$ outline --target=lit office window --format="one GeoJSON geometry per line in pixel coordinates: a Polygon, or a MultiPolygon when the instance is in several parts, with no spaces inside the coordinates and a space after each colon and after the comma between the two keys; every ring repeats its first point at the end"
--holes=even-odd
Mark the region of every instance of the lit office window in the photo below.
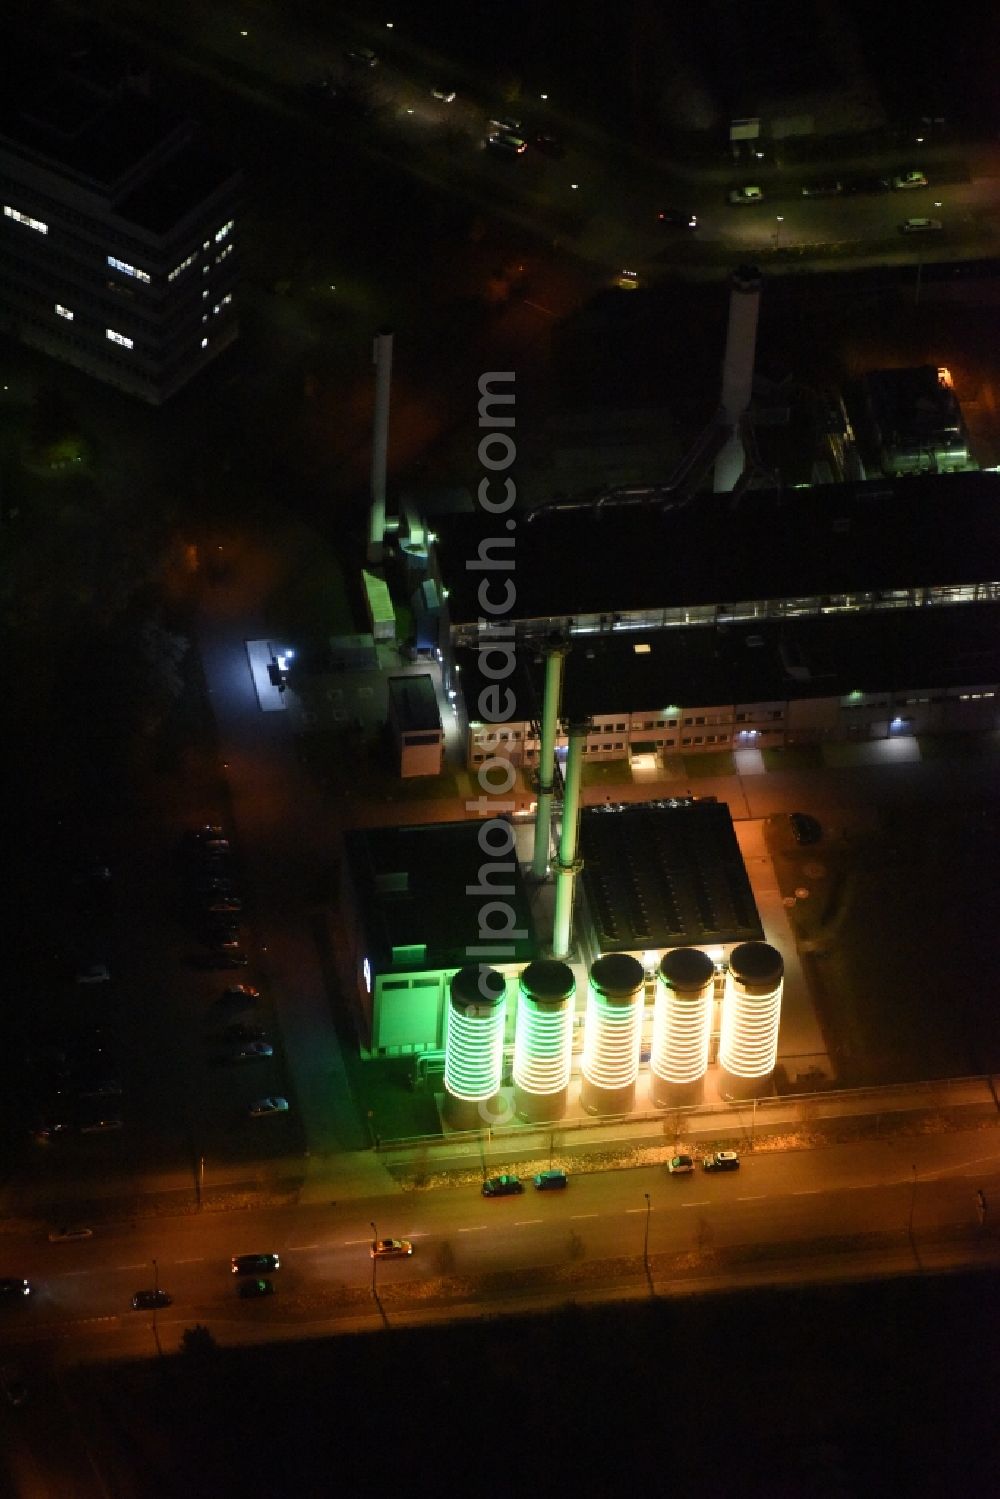
{"type": "Polygon", "coordinates": [[[217,230],[214,237],[216,243],[219,243],[231,233],[234,227],[234,220],[230,220],[217,230]]]}
{"type": "Polygon", "coordinates": [[[57,315],[71,322],[74,318],[74,312],[61,304],[56,303],[54,309],[57,315]]]}
{"type": "Polygon", "coordinates": [[[134,340],[112,329],[108,328],[106,332],[107,339],[126,348],[131,349],[134,347],[134,340]]]}
{"type": "Polygon", "coordinates": [[[47,224],[28,215],[21,213],[10,205],[4,204],[4,215],[21,224],[43,234],[48,234],[49,230],[47,224]]]}
{"type": "Polygon", "coordinates": [[[234,247],[232,242],[224,247],[222,251],[215,257],[215,263],[218,264],[222,262],[232,251],[234,247]]]}
{"type": "Polygon", "coordinates": [[[193,252],[168,274],[168,281],[172,282],[194,263],[197,258],[197,252],[193,252]]]}
{"type": "Polygon", "coordinates": [[[150,275],[144,271],[111,255],[107,255],[107,262],[108,266],[148,285],[151,281],[150,275]]]}

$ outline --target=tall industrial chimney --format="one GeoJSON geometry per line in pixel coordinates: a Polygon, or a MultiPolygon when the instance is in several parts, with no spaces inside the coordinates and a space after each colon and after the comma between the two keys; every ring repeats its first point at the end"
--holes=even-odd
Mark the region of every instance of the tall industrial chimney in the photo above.
{"type": "Polygon", "coordinates": [[[584,744],[590,728],[590,721],[572,721],[568,727],[569,744],[566,763],[559,852],[556,871],[555,909],[553,935],[553,957],[562,959],[569,955],[571,945],[573,906],[576,876],[582,866],[577,856],[578,830],[584,744]]]}
{"type": "Polygon", "coordinates": [[[728,430],[728,439],[715,462],[713,487],[716,493],[730,492],[736,486],[745,466],[745,454],[739,426],[750,405],[754,367],[761,284],[760,270],[752,266],[740,266],[732,275],[727,337],[722,376],[721,421],[728,430]]]}
{"type": "Polygon", "coordinates": [[[382,562],[386,526],[386,485],[389,415],[393,335],[389,329],[381,329],[375,336],[373,348],[373,360],[376,370],[376,380],[371,479],[371,502],[367,558],[370,563],[382,562]]]}
{"type": "Polygon", "coordinates": [[[560,702],[563,668],[568,646],[562,638],[554,637],[547,644],[544,695],[542,708],[541,737],[539,753],[538,790],[532,872],[536,879],[543,880],[548,872],[552,808],[554,789],[556,737],[560,702]]]}

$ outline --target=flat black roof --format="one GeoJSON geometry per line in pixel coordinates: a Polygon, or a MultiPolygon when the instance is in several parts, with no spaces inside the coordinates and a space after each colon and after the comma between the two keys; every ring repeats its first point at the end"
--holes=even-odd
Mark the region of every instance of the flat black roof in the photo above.
{"type": "MultiPolygon", "coordinates": [[[[1000,603],[973,604],[792,617],[717,626],[637,630],[575,636],[564,667],[563,714],[568,717],[659,709],[671,705],[750,703],[913,688],[939,689],[1000,681],[1000,603]]],[[[517,669],[506,681],[515,697],[514,722],[539,716],[543,691],[543,666],[538,652],[527,644],[517,651],[517,669]]],[[[492,684],[479,671],[479,653],[470,647],[455,654],[468,719],[479,720],[478,694],[492,684]]]]}
{"type": "Polygon", "coordinates": [[[584,808],[580,821],[580,850],[583,861],[582,879],[596,944],[605,952],[647,950],[696,945],[713,945],[762,939],[763,931],[728,808],[724,803],[683,800],[672,805],[665,802],[584,808]]]}
{"type": "Polygon", "coordinates": [[[404,732],[441,730],[442,724],[433,679],[429,673],[421,673],[388,677],[387,688],[397,725],[404,732]]]}
{"type": "Polygon", "coordinates": [[[489,556],[512,558],[517,597],[510,619],[564,618],[641,609],[922,588],[992,581],[1000,574],[1000,474],[970,472],[785,490],[748,491],[736,502],[730,495],[698,494],[689,505],[671,510],[652,504],[586,506],[572,501],[517,514],[515,531],[485,513],[441,517],[436,523],[439,564],[453,623],[473,623],[483,614],[476,594],[482,579],[502,580],[508,574],[471,571],[468,566],[488,538],[513,540],[512,549],[491,548],[489,556]]]}
{"type": "Polygon", "coordinates": [[[459,967],[480,959],[478,954],[469,955],[470,948],[489,945],[492,939],[480,937],[480,912],[489,898],[506,901],[514,912],[515,925],[529,935],[510,940],[511,957],[492,960],[526,963],[541,955],[526,890],[514,853],[510,856],[513,872],[497,872],[491,884],[512,887],[512,893],[498,890],[497,895],[469,894],[467,889],[481,884],[483,866],[499,862],[485,855],[479,841],[480,824],[474,821],[389,828],[358,829],[345,834],[345,855],[360,906],[369,960],[377,971],[459,967]],[[403,950],[394,962],[393,948],[403,950]],[[415,957],[412,950],[423,951],[422,958],[415,957]]]}

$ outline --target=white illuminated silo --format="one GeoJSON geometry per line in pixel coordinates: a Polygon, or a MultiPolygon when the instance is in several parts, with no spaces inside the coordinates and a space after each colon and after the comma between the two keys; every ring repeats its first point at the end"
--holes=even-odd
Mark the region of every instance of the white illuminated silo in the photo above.
{"type": "Polygon", "coordinates": [[[490,1105],[499,1093],[502,1081],[506,999],[506,981],[502,974],[482,964],[460,968],[451,981],[446,1023],[444,1086],[447,1121],[457,1128],[475,1128],[488,1122],[497,1110],[490,1105]]]}
{"type": "Polygon", "coordinates": [[[609,954],[597,959],[591,967],[585,1023],[580,1102],[585,1111],[595,1114],[615,1114],[628,1112],[634,1105],[635,1087],[639,1066],[644,1005],[644,971],[640,962],[627,954],[609,954]]]}
{"type": "Polygon", "coordinates": [[[702,950],[695,948],[678,948],[665,953],[657,971],[650,1065],[650,1096],[655,1107],[676,1107],[702,1102],[711,1033],[715,967],[713,960],[702,950]]]}
{"type": "Polygon", "coordinates": [[[722,1008],[720,1047],[720,1088],[724,1097],[738,1099],[759,1096],[768,1092],[776,1059],[783,983],[783,959],[775,948],[765,943],[745,943],[734,948],[730,956],[722,1008]]]}
{"type": "Polygon", "coordinates": [[[565,1112],[571,1068],[574,1011],[575,979],[571,968],[561,960],[537,960],[526,967],[520,976],[515,1038],[513,1074],[516,1114],[527,1122],[548,1122],[560,1119],[565,1112]]]}

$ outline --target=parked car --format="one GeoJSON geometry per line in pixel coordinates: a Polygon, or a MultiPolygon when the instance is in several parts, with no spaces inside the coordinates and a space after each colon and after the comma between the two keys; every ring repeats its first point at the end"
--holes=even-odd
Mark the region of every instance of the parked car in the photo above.
{"type": "Polygon", "coordinates": [[[488,121],[489,132],[510,133],[508,134],[520,135],[522,128],[522,123],[519,118],[507,116],[492,118],[488,121]]]}
{"type": "Polygon", "coordinates": [[[918,169],[910,169],[892,177],[892,187],[897,190],[910,190],[928,187],[928,180],[924,172],[918,169]]]}
{"type": "Polygon", "coordinates": [[[24,1404],[27,1398],[28,1392],[26,1384],[19,1371],[13,1366],[7,1366],[0,1370],[0,1386],[8,1403],[15,1408],[24,1404]]]}
{"type": "Polygon", "coordinates": [[[84,1115],[78,1123],[78,1129],[81,1134],[88,1133],[100,1133],[116,1131],[123,1128],[124,1119],[116,1112],[103,1109],[95,1113],[84,1115]]]}
{"type": "Polygon", "coordinates": [[[236,1022],[226,1026],[219,1034],[219,1039],[224,1041],[245,1042],[257,1042],[266,1040],[266,1033],[263,1027],[242,1022],[236,1022]]]}
{"type": "Polygon", "coordinates": [[[565,1170],[554,1168],[536,1174],[534,1178],[534,1185],[537,1190],[558,1190],[568,1187],[568,1176],[565,1170]]]}
{"type": "Polygon", "coordinates": [[[273,1056],[273,1047],[270,1043],[262,1041],[249,1041],[235,1047],[228,1059],[234,1062],[267,1059],[273,1056]]]}
{"type": "Polygon", "coordinates": [[[231,1272],[235,1275],[257,1275],[263,1272],[274,1272],[280,1268],[280,1255],[273,1253],[251,1253],[233,1256],[231,1260],[231,1272]]]}
{"type": "Polygon", "coordinates": [[[560,138],[553,134],[546,132],[536,132],[531,137],[530,144],[534,149],[551,158],[557,160],[563,159],[565,155],[565,147],[560,138]]]}
{"type": "Polygon", "coordinates": [[[796,842],[801,845],[811,845],[820,841],[822,834],[821,824],[814,816],[800,812],[794,812],[790,815],[789,820],[793,836],[796,842]]]}
{"type": "Polygon", "coordinates": [[[907,234],[922,234],[939,232],[943,230],[943,224],[941,220],[927,217],[912,217],[905,220],[900,226],[900,232],[907,234]]]}
{"type": "Polygon", "coordinates": [[[225,829],[221,825],[207,824],[190,831],[188,837],[193,841],[200,843],[211,841],[225,840],[226,836],[225,829]]]}
{"type": "Polygon", "coordinates": [[[357,47],[346,51],[345,56],[346,61],[353,66],[361,68],[374,68],[378,63],[378,58],[375,52],[367,47],[357,47]]]}
{"type": "Polygon", "coordinates": [[[487,138],[487,147],[501,154],[523,154],[527,148],[527,140],[511,132],[503,131],[493,131],[487,138]]]}
{"type": "Polygon", "coordinates": [[[93,1232],[92,1228],[67,1226],[51,1231],[48,1235],[49,1243],[74,1242],[86,1240],[93,1238],[93,1232]]]}
{"type": "Polygon", "coordinates": [[[163,1289],[147,1289],[135,1293],[132,1298],[131,1305],[134,1310],[155,1310],[172,1305],[172,1296],[163,1289]]]}
{"type": "Polygon", "coordinates": [[[524,1186],[519,1177],[512,1174],[503,1174],[488,1179],[483,1182],[481,1192],[484,1197],[495,1197],[521,1194],[524,1190],[524,1186]]]}
{"type": "Polygon", "coordinates": [[[204,899],[203,906],[206,913],[210,915],[235,913],[242,911],[242,901],[234,894],[228,891],[215,891],[204,899]]]}
{"type": "Polygon", "coordinates": [[[289,1111],[289,1103],[283,1096],[270,1096],[252,1102],[248,1109],[249,1116],[254,1118],[286,1113],[289,1111]]]}
{"type": "Polygon", "coordinates": [[[238,1296],[242,1299],[258,1299],[273,1295],[275,1290],[273,1282],[265,1277],[241,1282],[238,1287],[238,1296]]]}
{"type": "Polygon", "coordinates": [[[78,966],[76,973],[76,980],[77,984],[89,985],[105,983],[110,981],[110,971],[107,963],[88,963],[78,966]]]}
{"type": "Polygon", "coordinates": [[[695,1166],[693,1158],[687,1154],[680,1154],[674,1156],[668,1163],[667,1167],[669,1174],[689,1174],[694,1172],[695,1166]]]}
{"type": "Polygon", "coordinates": [[[763,202],[764,196],[761,187],[754,185],[744,185],[730,189],[727,196],[728,204],[735,205],[753,204],[763,202]]]}
{"type": "Polygon", "coordinates": [[[226,1000],[238,1000],[250,1003],[258,1001],[261,996],[259,990],[251,985],[241,983],[228,986],[223,992],[222,998],[226,1000]]]}
{"type": "Polygon", "coordinates": [[[373,1259],[411,1256],[413,1252],[412,1243],[406,1239],[387,1238],[375,1240],[370,1247],[370,1255],[373,1259]]]}
{"type": "Polygon", "coordinates": [[[220,970],[233,969],[248,966],[249,958],[245,952],[234,950],[227,950],[197,955],[192,961],[196,967],[209,970],[220,970]]]}
{"type": "Polygon", "coordinates": [[[453,103],[456,98],[456,93],[454,89],[436,87],[431,90],[431,96],[440,102],[453,103]]]}
{"type": "Polygon", "coordinates": [[[844,185],[840,180],[832,179],[827,179],[804,185],[801,190],[804,197],[815,197],[841,195],[844,190],[844,185]]]}
{"type": "Polygon", "coordinates": [[[693,230],[697,228],[697,216],[692,212],[666,208],[659,211],[657,215],[657,221],[662,227],[672,229],[693,230]]]}
{"type": "Polygon", "coordinates": [[[891,187],[891,178],[874,175],[860,175],[845,180],[844,187],[845,192],[849,194],[881,193],[889,191],[891,187]]]}
{"type": "Polygon", "coordinates": [[[710,1172],[719,1171],[734,1171],[739,1169],[740,1163],[738,1154],[733,1151],[718,1151],[703,1159],[703,1169],[710,1172]]]}
{"type": "Polygon", "coordinates": [[[32,1290],[30,1282],[26,1279],[9,1277],[1,1277],[0,1282],[0,1301],[21,1301],[30,1295],[32,1290]]]}

